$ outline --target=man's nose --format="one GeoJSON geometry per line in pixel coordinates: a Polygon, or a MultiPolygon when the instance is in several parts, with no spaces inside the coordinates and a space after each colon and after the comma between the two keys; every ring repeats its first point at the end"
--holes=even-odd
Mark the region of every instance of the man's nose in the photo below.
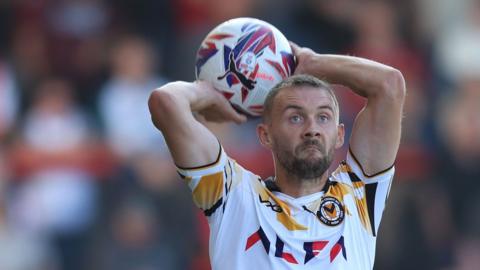
{"type": "Polygon", "coordinates": [[[304,138],[313,138],[318,137],[322,134],[320,132],[320,128],[318,125],[314,120],[309,118],[306,123],[305,129],[303,135],[304,138]]]}

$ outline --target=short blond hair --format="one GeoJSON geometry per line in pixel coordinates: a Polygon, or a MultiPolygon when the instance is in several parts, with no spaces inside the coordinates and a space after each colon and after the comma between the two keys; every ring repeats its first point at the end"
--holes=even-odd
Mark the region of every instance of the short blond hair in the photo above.
{"type": "Polygon", "coordinates": [[[309,86],[323,90],[327,91],[331,96],[334,102],[334,111],[337,118],[337,123],[339,120],[339,104],[336,96],[330,84],[327,82],[310,75],[302,74],[291,76],[283,80],[272,88],[265,99],[262,117],[264,122],[269,122],[274,100],[280,91],[287,88],[301,86],[309,86]]]}

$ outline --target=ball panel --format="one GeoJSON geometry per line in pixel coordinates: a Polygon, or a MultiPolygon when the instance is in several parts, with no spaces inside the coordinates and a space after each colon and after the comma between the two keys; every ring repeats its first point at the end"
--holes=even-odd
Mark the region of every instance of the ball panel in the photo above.
{"type": "Polygon", "coordinates": [[[291,75],[295,68],[294,58],[288,41],[279,30],[270,24],[260,20],[251,18],[237,18],[225,22],[216,27],[206,36],[197,52],[197,57],[195,66],[197,79],[205,80],[212,82],[215,88],[224,93],[235,108],[252,116],[261,116],[264,101],[270,89],[283,79],[291,75]]]}

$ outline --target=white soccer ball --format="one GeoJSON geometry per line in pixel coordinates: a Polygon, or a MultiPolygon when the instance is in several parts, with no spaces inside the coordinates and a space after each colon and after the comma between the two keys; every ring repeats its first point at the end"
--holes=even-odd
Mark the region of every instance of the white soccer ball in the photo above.
{"type": "Polygon", "coordinates": [[[279,30],[269,23],[253,18],[235,18],[227,21],[217,26],[206,36],[197,52],[195,69],[197,79],[211,82],[215,88],[221,91],[224,95],[237,110],[251,116],[260,116],[263,110],[263,103],[269,91],[283,79],[293,74],[295,67],[295,62],[289,42],[279,30]]]}

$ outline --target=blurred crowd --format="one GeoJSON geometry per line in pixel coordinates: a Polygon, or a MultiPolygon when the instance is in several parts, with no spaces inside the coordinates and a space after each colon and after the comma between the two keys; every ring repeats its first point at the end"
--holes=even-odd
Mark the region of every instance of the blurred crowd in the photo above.
{"type": "MultiPolygon", "coordinates": [[[[191,202],[189,190],[176,173],[161,135],[150,122],[147,100],[151,90],[171,80],[194,80],[194,56],[202,39],[215,25],[229,18],[245,16],[261,18],[275,25],[292,41],[321,53],[341,53],[369,58],[399,68],[406,78],[408,93],[405,108],[402,142],[396,164],[397,173],[380,230],[375,269],[440,269],[473,270],[480,265],[480,129],[480,0],[335,0],[260,0],[5,0],[0,2],[0,270],[54,270],[107,269],[123,270],[178,269],[208,269],[208,227],[204,218],[191,202]]],[[[241,126],[230,124],[207,124],[218,136],[230,155],[245,167],[264,177],[274,174],[270,154],[259,146],[254,130],[257,118],[241,126]]],[[[342,120],[350,132],[352,121],[365,101],[338,85],[342,120]]],[[[341,149],[340,159],[347,149],[341,149]]]]}

